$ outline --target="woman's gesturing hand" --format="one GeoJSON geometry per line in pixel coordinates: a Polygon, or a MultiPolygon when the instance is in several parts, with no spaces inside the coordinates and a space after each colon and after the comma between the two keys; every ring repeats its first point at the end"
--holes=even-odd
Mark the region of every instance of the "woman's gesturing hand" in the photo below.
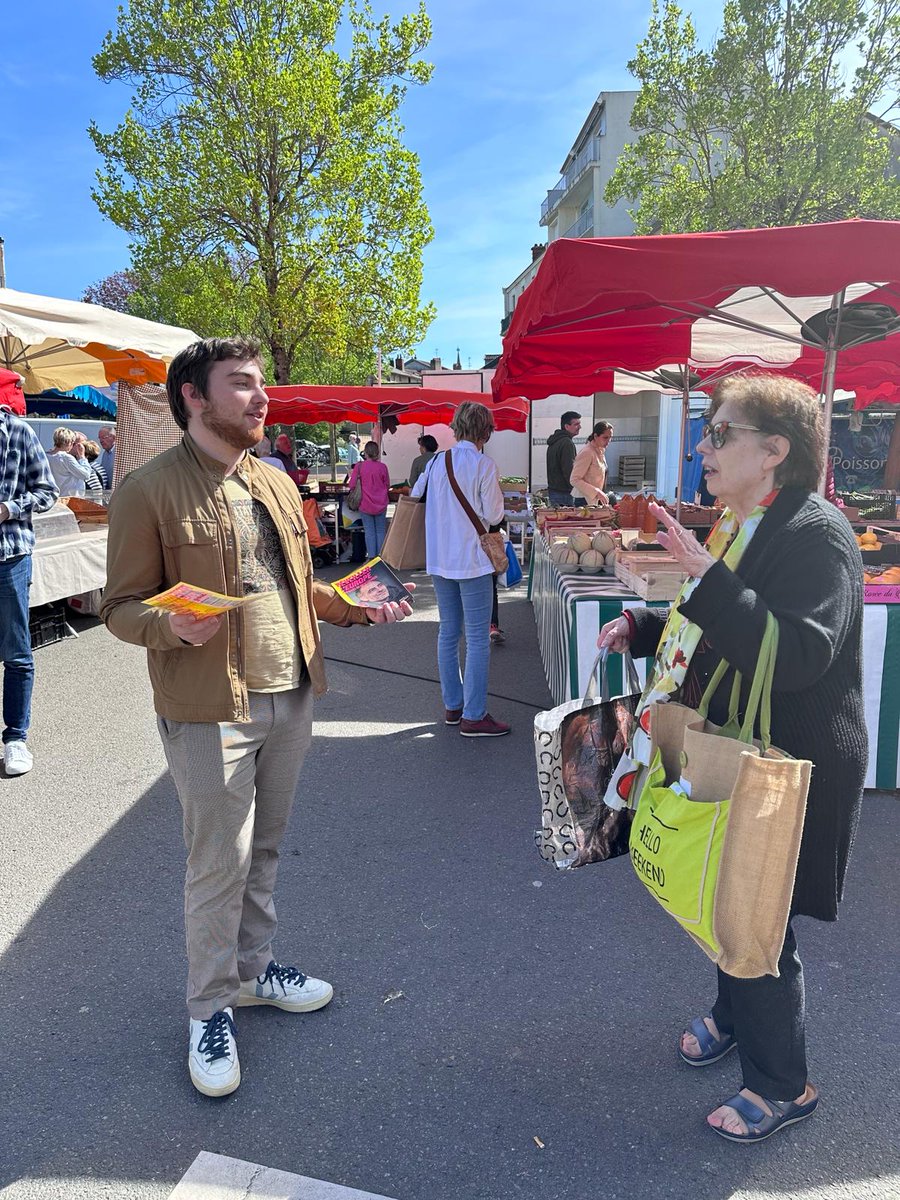
{"type": "Polygon", "coordinates": [[[598,637],[597,646],[599,650],[607,649],[612,652],[621,654],[628,650],[630,645],[630,627],[626,617],[620,616],[606,623],[602,628],[598,637]]]}
{"type": "Polygon", "coordinates": [[[691,577],[700,578],[717,561],[698,541],[695,535],[686,529],[661,505],[650,503],[649,508],[650,514],[664,525],[665,529],[657,534],[657,540],[684,568],[691,577]]]}

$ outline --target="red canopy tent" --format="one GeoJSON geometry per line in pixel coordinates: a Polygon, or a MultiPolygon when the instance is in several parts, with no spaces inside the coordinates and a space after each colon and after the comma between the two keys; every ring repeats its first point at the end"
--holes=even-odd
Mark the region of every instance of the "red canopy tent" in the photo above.
{"type": "Polygon", "coordinates": [[[267,424],[285,424],[327,422],[374,423],[385,417],[394,417],[399,423],[424,425],[449,424],[457,407],[465,401],[481,403],[493,412],[496,430],[526,430],[529,402],[517,394],[499,401],[489,394],[412,386],[366,386],[284,385],[267,387],[266,392],[270,397],[267,424]]]}
{"type": "Polygon", "coordinates": [[[534,399],[555,393],[584,394],[603,389],[615,369],[648,371],[669,364],[687,364],[702,373],[725,364],[754,364],[781,370],[821,386],[830,366],[834,367],[833,386],[860,394],[859,407],[899,388],[900,371],[900,222],[848,221],[821,225],[612,239],[560,239],[549,244],[536,277],[518,302],[492,385],[495,396],[524,395],[534,399]]]}
{"type": "Polygon", "coordinates": [[[549,244],[537,274],[516,307],[492,386],[496,398],[514,394],[536,399],[555,393],[582,395],[616,389],[616,370],[648,372],[679,363],[705,376],[745,365],[758,365],[804,379],[824,394],[828,424],[835,389],[855,392],[858,409],[877,400],[900,400],[900,222],[853,221],[820,225],[611,239],[560,239],[549,244]]]}

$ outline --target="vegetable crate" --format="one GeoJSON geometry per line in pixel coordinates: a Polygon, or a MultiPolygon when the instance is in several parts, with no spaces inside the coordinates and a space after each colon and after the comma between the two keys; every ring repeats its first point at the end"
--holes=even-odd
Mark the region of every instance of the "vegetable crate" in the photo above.
{"type": "Polygon", "coordinates": [[[615,575],[626,587],[648,601],[672,600],[676,598],[687,575],[678,562],[671,556],[653,552],[631,551],[620,551],[616,558],[615,575]]]}

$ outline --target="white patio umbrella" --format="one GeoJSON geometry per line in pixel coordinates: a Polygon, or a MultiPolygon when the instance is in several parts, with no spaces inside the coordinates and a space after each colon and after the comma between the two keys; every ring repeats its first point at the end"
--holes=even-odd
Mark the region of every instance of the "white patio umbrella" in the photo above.
{"type": "Polygon", "coordinates": [[[36,393],[52,387],[65,391],[82,384],[100,388],[116,381],[136,385],[165,382],[167,366],[173,357],[198,337],[193,331],[129,316],[98,305],[30,294],[3,287],[0,291],[0,364],[23,375],[25,392],[36,393]]]}

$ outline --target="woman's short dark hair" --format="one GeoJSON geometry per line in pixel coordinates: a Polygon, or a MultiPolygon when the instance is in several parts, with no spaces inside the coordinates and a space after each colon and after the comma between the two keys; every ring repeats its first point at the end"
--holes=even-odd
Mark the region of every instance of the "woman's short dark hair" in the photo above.
{"type": "Polygon", "coordinates": [[[436,453],[438,446],[437,440],[431,435],[425,435],[419,436],[418,443],[425,452],[436,453]]]}
{"type": "Polygon", "coordinates": [[[365,445],[363,451],[364,457],[371,460],[376,460],[379,458],[380,450],[378,443],[370,440],[365,445]]]}
{"type": "Polygon", "coordinates": [[[763,433],[781,435],[789,441],[790,449],[786,458],[775,470],[775,482],[780,486],[795,486],[811,492],[817,489],[824,470],[826,446],[820,399],[816,392],[806,384],[790,377],[759,371],[745,371],[724,379],[714,388],[709,412],[712,416],[726,400],[732,401],[748,424],[759,426],[763,433]]]}
{"type": "Polygon", "coordinates": [[[613,427],[611,423],[603,420],[600,420],[594,424],[591,436],[594,438],[599,437],[608,432],[613,433],[613,427]]]}
{"type": "Polygon", "coordinates": [[[175,422],[183,431],[188,429],[188,415],[182,391],[183,384],[190,383],[205,399],[209,373],[212,363],[226,360],[251,361],[260,359],[260,344],[258,340],[248,336],[240,335],[230,338],[210,338],[196,341],[175,356],[168,369],[166,384],[168,402],[175,422]]]}

